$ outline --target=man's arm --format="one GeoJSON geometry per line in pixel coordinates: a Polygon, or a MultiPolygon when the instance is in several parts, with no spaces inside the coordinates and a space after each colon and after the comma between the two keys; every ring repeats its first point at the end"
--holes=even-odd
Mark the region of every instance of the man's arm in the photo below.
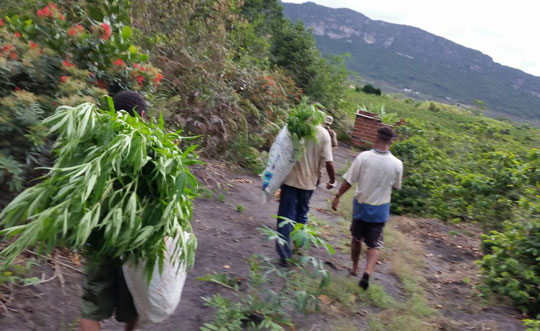
{"type": "Polygon", "coordinates": [[[331,144],[333,148],[338,146],[337,136],[335,132],[336,131],[330,130],[330,133],[329,131],[331,138],[331,144]]]}
{"type": "Polygon", "coordinates": [[[336,211],[339,204],[339,199],[342,195],[346,193],[351,186],[352,185],[345,180],[344,181],[339,190],[332,203],[332,209],[336,211]]]}
{"type": "Polygon", "coordinates": [[[335,172],[334,165],[333,161],[327,161],[326,164],[326,168],[329,179],[329,183],[327,183],[327,189],[330,189],[334,187],[335,185],[335,172]]]}

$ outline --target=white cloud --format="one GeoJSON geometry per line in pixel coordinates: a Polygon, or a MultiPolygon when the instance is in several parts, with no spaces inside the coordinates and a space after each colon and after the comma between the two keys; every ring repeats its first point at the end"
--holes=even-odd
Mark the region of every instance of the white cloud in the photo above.
{"type": "MultiPolygon", "coordinates": [[[[496,62],[523,70],[540,77],[540,44],[539,40],[540,26],[540,2],[536,0],[518,0],[514,1],[464,0],[444,1],[422,0],[380,0],[376,1],[356,0],[310,0],[321,5],[336,8],[349,8],[362,13],[372,19],[414,26],[443,37],[470,48],[476,49],[492,57],[496,62]]],[[[301,3],[305,0],[286,0],[286,2],[301,3]]]]}

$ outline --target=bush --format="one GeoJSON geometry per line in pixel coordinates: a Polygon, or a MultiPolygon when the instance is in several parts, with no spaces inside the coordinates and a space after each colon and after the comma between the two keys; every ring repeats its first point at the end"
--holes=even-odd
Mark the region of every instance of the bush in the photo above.
{"type": "Polygon", "coordinates": [[[482,273],[485,278],[486,285],[495,292],[511,298],[519,309],[528,314],[534,316],[540,314],[540,272],[540,219],[536,218],[521,223],[513,222],[507,222],[502,232],[493,231],[483,236],[483,249],[486,254],[480,262],[482,273]]]}
{"type": "Polygon", "coordinates": [[[366,84],[362,89],[363,92],[369,94],[374,94],[380,96],[382,95],[381,90],[380,88],[376,88],[372,85],[370,84],[366,84]]]}
{"type": "Polygon", "coordinates": [[[116,92],[122,89],[130,89],[152,92],[159,84],[162,76],[158,69],[146,63],[148,56],[140,51],[134,44],[133,30],[125,23],[130,21],[126,17],[128,1],[102,1],[99,7],[82,7],[79,16],[65,14],[53,3],[41,8],[35,8],[20,15],[5,16],[0,23],[0,72],[3,78],[0,85],[0,185],[5,192],[17,192],[31,178],[40,174],[33,171],[35,166],[47,164],[47,154],[53,141],[45,137],[45,130],[39,122],[52,113],[59,104],[74,105],[87,101],[97,102],[102,95],[116,92]]]}

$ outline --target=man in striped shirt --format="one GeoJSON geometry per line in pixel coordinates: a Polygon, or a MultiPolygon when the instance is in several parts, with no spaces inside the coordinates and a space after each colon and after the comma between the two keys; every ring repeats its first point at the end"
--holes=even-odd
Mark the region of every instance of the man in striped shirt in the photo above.
{"type": "Polygon", "coordinates": [[[358,264],[361,251],[361,243],[363,240],[368,249],[366,267],[365,271],[359,284],[363,289],[367,289],[369,285],[369,277],[373,271],[379,255],[379,249],[382,248],[384,226],[389,217],[392,188],[401,189],[403,167],[402,162],[391,154],[389,148],[395,135],[392,129],[388,127],[378,128],[376,142],[373,149],[359,154],[344,176],[344,181],[333,201],[332,208],[337,211],[340,197],[353,185],[357,183],[353,203],[353,218],[350,230],[352,235],[351,250],[352,265],[351,275],[358,275],[358,264]]]}

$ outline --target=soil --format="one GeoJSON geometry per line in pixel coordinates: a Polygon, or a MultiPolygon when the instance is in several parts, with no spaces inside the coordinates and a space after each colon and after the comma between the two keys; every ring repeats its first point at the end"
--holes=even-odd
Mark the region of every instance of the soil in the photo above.
{"type": "MultiPolygon", "coordinates": [[[[272,216],[277,212],[278,203],[274,201],[261,205],[260,179],[246,172],[229,173],[226,168],[209,165],[207,170],[214,174],[217,181],[227,184],[208,192],[196,200],[194,206],[193,228],[198,240],[195,266],[189,273],[183,292],[181,301],[175,314],[151,330],[198,330],[204,323],[212,321],[214,310],[205,306],[202,297],[210,297],[218,293],[227,294],[228,290],[218,285],[196,279],[212,272],[227,272],[235,275],[246,276],[248,270],[245,260],[254,254],[275,256],[274,243],[265,241],[258,229],[264,225],[273,228],[276,221],[272,216]]],[[[400,216],[393,216],[389,224],[395,226],[412,240],[418,242],[426,250],[424,275],[427,280],[426,290],[431,305],[438,308],[442,317],[437,327],[444,330],[523,330],[518,313],[509,307],[481,304],[472,287],[476,280],[477,267],[474,261],[480,257],[478,234],[481,232],[477,228],[444,224],[436,220],[416,219],[400,216]]],[[[82,267],[76,259],[64,252],[34,268],[33,273],[45,282],[38,285],[4,288],[1,292],[0,302],[6,302],[5,309],[0,304],[0,330],[70,330],[77,327],[82,278],[82,267]]],[[[323,314],[314,314],[307,317],[295,316],[296,330],[333,330],[332,325],[354,325],[359,330],[367,329],[366,315],[370,310],[352,316],[323,309],[323,314]]],[[[329,208],[329,201],[334,192],[324,189],[322,184],[314,193],[310,206],[310,214],[337,226],[337,217],[329,208]]],[[[387,293],[396,298],[402,297],[403,291],[400,282],[389,271],[388,262],[382,261],[372,278],[374,282],[382,285],[387,293]]],[[[333,274],[347,275],[350,264],[349,254],[336,249],[336,254],[326,259],[333,267],[329,268],[333,274]]],[[[339,146],[335,151],[336,170],[342,169],[357,153],[339,146]]],[[[103,330],[121,330],[122,326],[111,319],[103,323],[103,330]]],[[[212,180],[205,178],[204,182],[212,186],[212,180]]],[[[205,168],[198,168],[197,172],[204,172],[205,168]]],[[[326,257],[322,252],[318,252],[321,258],[326,257]]]]}

